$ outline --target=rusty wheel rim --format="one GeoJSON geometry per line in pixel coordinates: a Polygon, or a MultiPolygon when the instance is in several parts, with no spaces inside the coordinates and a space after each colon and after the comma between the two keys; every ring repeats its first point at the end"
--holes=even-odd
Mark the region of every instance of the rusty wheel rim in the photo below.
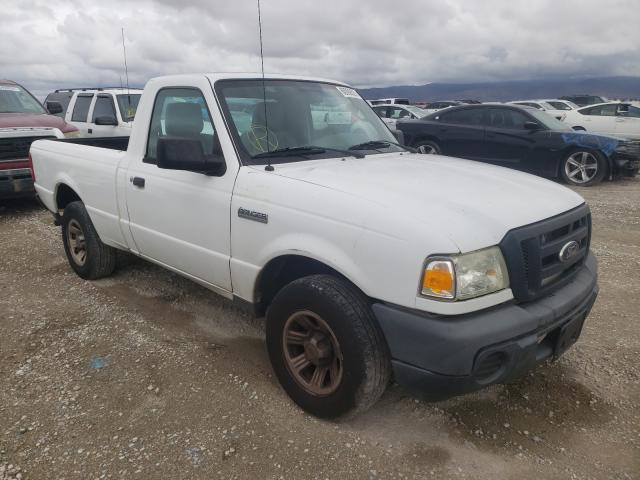
{"type": "Polygon", "coordinates": [[[69,223],[67,230],[67,239],[71,256],[77,265],[82,266],[85,264],[87,255],[85,235],[79,223],[73,218],[69,223]]]}
{"type": "Polygon", "coordinates": [[[310,311],[299,311],[290,316],[285,325],[282,338],[285,361],[287,368],[297,384],[310,394],[317,396],[327,396],[334,392],[340,385],[343,375],[343,359],[339,344],[331,328],[320,316],[310,311]]]}

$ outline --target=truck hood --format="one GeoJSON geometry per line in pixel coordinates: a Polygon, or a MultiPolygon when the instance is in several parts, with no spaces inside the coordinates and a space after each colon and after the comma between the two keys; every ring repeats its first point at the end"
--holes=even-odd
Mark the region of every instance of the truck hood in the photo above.
{"type": "Polygon", "coordinates": [[[0,128],[27,127],[39,127],[58,128],[61,132],[66,133],[75,131],[78,129],[72,125],[66,123],[63,118],[48,114],[24,113],[0,113],[0,128]]]}
{"type": "Polygon", "coordinates": [[[287,178],[306,182],[365,200],[376,213],[379,220],[382,209],[395,218],[404,218],[411,226],[410,232],[421,223],[425,232],[435,229],[449,238],[462,253],[497,244],[509,230],[539,221],[560,214],[584,203],[584,199],[572,190],[545,179],[509,169],[472,161],[434,155],[402,154],[389,154],[369,155],[362,159],[346,158],[316,160],[276,165],[274,173],[287,178]]]}

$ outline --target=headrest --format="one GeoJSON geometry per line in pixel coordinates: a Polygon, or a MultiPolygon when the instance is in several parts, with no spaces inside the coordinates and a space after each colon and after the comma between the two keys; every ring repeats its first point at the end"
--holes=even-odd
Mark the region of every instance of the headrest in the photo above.
{"type": "Polygon", "coordinates": [[[204,124],[200,104],[196,103],[178,102],[167,104],[165,122],[165,130],[167,135],[183,137],[196,137],[202,132],[204,124]]]}

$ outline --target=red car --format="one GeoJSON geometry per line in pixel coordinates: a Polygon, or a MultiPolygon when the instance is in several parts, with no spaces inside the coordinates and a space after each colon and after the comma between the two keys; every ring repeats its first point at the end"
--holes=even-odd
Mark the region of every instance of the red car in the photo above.
{"type": "Polygon", "coordinates": [[[15,82],[7,80],[0,80],[0,199],[28,196],[34,196],[33,178],[29,155],[30,144],[35,140],[43,138],[61,138],[78,136],[78,129],[53,114],[57,113],[62,110],[62,106],[51,101],[49,105],[50,111],[46,110],[38,100],[24,88],[15,82]]]}

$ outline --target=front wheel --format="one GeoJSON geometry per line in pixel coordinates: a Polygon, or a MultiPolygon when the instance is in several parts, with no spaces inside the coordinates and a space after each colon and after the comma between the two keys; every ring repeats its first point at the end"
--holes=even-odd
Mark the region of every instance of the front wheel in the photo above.
{"type": "Polygon", "coordinates": [[[441,153],[441,149],[439,145],[434,141],[423,141],[416,144],[415,147],[418,153],[425,154],[431,154],[438,155],[441,153]]]}
{"type": "Polygon", "coordinates": [[[563,180],[570,185],[581,186],[590,186],[599,182],[604,178],[607,169],[606,158],[600,153],[595,151],[583,150],[575,150],[566,155],[561,166],[561,175],[563,180]]]}
{"type": "Polygon", "coordinates": [[[322,418],[336,418],[346,414],[365,410],[375,403],[384,391],[389,381],[391,368],[388,349],[365,296],[351,284],[340,278],[329,275],[314,275],[296,280],[284,287],[276,296],[267,313],[267,346],[272,366],[281,385],[294,402],[309,413],[322,418]]]}
{"type": "Polygon", "coordinates": [[[82,202],[76,201],[68,204],[64,210],[62,220],[62,233],[65,252],[71,267],[83,279],[93,280],[110,275],[115,270],[116,260],[116,249],[106,245],[101,241],[82,202]]]}

